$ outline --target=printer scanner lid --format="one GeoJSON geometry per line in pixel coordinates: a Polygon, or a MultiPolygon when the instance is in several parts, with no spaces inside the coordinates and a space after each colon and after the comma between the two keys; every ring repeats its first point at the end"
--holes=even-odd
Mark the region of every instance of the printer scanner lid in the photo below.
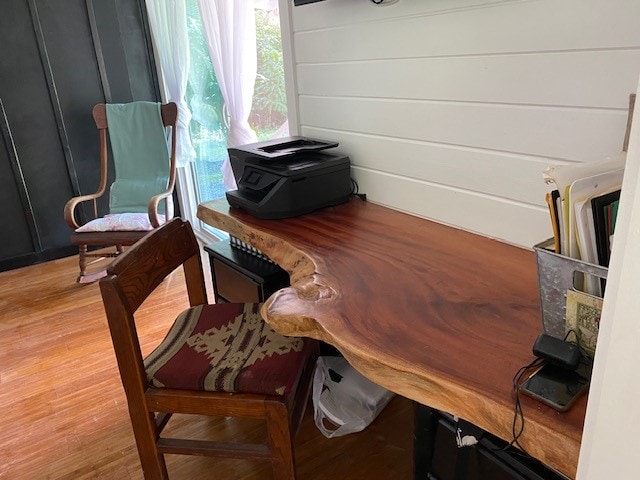
{"type": "Polygon", "coordinates": [[[337,147],[339,143],[306,137],[296,136],[280,138],[249,144],[237,147],[233,147],[234,150],[242,151],[248,154],[265,159],[279,159],[309,152],[315,152],[331,148],[337,147]]]}
{"type": "Polygon", "coordinates": [[[327,153],[323,150],[335,147],[338,143],[304,137],[288,137],[234,147],[228,149],[231,164],[237,184],[247,180],[247,168],[252,171],[256,169],[265,172],[270,172],[281,177],[287,177],[318,172],[326,172],[335,169],[349,168],[350,162],[348,156],[327,153]]]}

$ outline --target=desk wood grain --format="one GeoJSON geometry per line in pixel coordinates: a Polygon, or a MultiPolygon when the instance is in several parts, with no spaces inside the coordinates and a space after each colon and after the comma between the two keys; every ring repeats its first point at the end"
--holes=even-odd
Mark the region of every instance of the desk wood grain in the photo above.
{"type": "MultiPolygon", "coordinates": [[[[388,389],[426,405],[459,416],[510,442],[514,405],[511,380],[518,369],[532,361],[531,346],[542,329],[534,252],[356,199],[345,204],[285,220],[262,220],[230,207],[224,199],[199,205],[198,217],[206,223],[230,233],[264,252],[290,273],[292,287],[278,291],[265,304],[262,312],[268,322],[282,334],[315,337],[336,346],[359,372],[388,389]]],[[[569,477],[575,477],[586,404],[584,396],[568,413],[558,412],[522,395],[526,427],[520,442],[529,453],[569,477]]]]}

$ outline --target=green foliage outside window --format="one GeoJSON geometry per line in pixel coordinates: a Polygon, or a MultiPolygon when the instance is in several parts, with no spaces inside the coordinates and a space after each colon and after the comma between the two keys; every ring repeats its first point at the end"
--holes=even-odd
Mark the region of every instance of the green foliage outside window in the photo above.
{"type": "Polygon", "coordinates": [[[256,10],[256,21],[258,52],[258,64],[252,112],[250,123],[257,133],[259,138],[268,137],[268,133],[275,131],[286,121],[287,113],[284,78],[284,71],[279,20],[277,13],[261,10],[256,10]]]}

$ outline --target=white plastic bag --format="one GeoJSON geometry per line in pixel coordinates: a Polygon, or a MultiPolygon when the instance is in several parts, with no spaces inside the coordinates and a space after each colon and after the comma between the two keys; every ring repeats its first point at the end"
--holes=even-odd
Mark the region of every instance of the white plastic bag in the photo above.
{"type": "Polygon", "coordinates": [[[313,400],[315,424],[325,437],[329,438],[341,436],[363,430],[370,424],[390,401],[394,394],[370,381],[358,372],[342,357],[322,356],[318,358],[314,375],[312,399],[313,400]]]}

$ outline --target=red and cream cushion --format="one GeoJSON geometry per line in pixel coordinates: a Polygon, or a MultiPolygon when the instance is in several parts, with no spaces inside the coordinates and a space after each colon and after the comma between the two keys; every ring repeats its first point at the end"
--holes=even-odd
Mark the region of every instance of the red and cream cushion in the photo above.
{"type": "Polygon", "coordinates": [[[285,337],[275,332],[262,318],[259,312],[260,304],[216,304],[193,307],[181,313],[163,341],[144,361],[148,380],[153,387],[206,391],[254,393],[273,395],[287,395],[294,386],[300,369],[310,353],[309,342],[297,337],[285,337]]]}

